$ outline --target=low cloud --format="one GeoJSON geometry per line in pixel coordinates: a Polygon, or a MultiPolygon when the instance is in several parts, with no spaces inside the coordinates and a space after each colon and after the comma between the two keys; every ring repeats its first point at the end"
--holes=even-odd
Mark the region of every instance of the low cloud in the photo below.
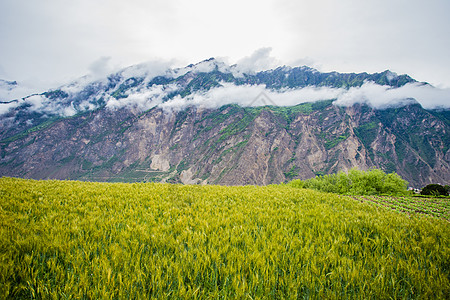
{"type": "Polygon", "coordinates": [[[200,106],[206,108],[217,108],[224,105],[231,104],[236,104],[244,107],[255,106],[275,105],[280,106],[291,106],[306,102],[311,102],[336,98],[344,90],[324,87],[308,87],[300,89],[286,89],[278,91],[267,89],[265,85],[242,85],[238,86],[231,83],[222,83],[222,86],[210,90],[205,92],[198,92],[185,97],[177,96],[170,100],[159,105],[161,107],[165,109],[180,110],[184,109],[189,106],[200,106]]]}
{"type": "Polygon", "coordinates": [[[0,115],[2,115],[8,112],[9,112],[9,110],[14,108],[18,106],[19,105],[18,101],[11,101],[13,102],[4,103],[0,103],[0,115]]]}
{"type": "Polygon", "coordinates": [[[416,101],[422,105],[426,109],[431,109],[442,108],[446,109],[450,108],[450,89],[439,89],[427,84],[419,83],[410,83],[398,88],[393,88],[389,86],[378,85],[372,82],[366,82],[360,87],[353,87],[341,94],[334,103],[335,105],[342,106],[350,106],[356,103],[363,103],[375,108],[380,109],[403,106],[416,101]]]}
{"type": "Polygon", "coordinates": [[[117,99],[113,97],[109,97],[107,101],[106,107],[110,109],[114,109],[126,107],[131,108],[136,108],[143,111],[150,109],[163,103],[165,97],[170,93],[177,91],[179,88],[174,84],[165,86],[158,85],[154,85],[149,88],[142,91],[137,89],[133,89],[129,90],[126,94],[126,98],[117,99]]]}
{"type": "Polygon", "coordinates": [[[334,104],[338,106],[350,106],[357,103],[366,104],[377,109],[384,109],[394,107],[398,107],[417,102],[427,109],[435,109],[437,108],[450,109],[450,89],[439,89],[426,84],[416,83],[411,83],[399,88],[393,88],[389,86],[378,85],[372,82],[366,82],[360,87],[354,87],[349,89],[322,87],[308,87],[297,89],[287,89],[275,90],[267,89],[265,85],[247,85],[237,86],[231,83],[222,83],[222,86],[210,90],[205,92],[198,92],[184,97],[178,96],[166,102],[160,104],[159,106],[166,109],[181,110],[189,106],[201,106],[207,108],[217,108],[223,105],[230,104],[237,104],[244,107],[253,106],[275,105],[278,106],[293,106],[301,103],[335,99],[334,104]]]}
{"type": "Polygon", "coordinates": [[[145,77],[148,82],[155,77],[160,76],[165,76],[172,77],[171,70],[172,72],[172,67],[175,61],[166,61],[162,60],[160,61],[150,61],[125,68],[120,73],[124,78],[139,77],[145,77]]]}
{"type": "Polygon", "coordinates": [[[26,110],[40,112],[46,114],[54,115],[58,115],[66,117],[75,115],[77,112],[71,103],[66,104],[64,103],[53,101],[49,99],[42,95],[34,95],[24,99],[24,104],[30,105],[26,110]]]}
{"type": "Polygon", "coordinates": [[[43,90],[34,82],[22,82],[11,84],[11,82],[0,80],[0,102],[7,102],[18,99],[28,96],[32,94],[41,92],[43,90]]]}
{"type": "Polygon", "coordinates": [[[49,99],[42,95],[36,95],[29,96],[19,100],[15,100],[7,103],[0,103],[0,115],[7,113],[12,109],[16,108],[20,106],[24,107],[26,111],[33,112],[37,112],[50,115],[57,115],[65,117],[72,116],[76,114],[77,112],[72,103],[64,103],[53,101],[49,99]]]}

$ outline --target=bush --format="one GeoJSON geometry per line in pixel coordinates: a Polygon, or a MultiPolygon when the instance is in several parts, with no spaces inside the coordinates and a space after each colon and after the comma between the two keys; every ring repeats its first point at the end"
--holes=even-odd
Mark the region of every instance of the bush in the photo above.
{"type": "Polygon", "coordinates": [[[291,186],[297,188],[304,188],[304,183],[303,181],[299,179],[296,179],[289,182],[290,187],[291,186]]]}
{"type": "Polygon", "coordinates": [[[301,188],[308,188],[321,191],[341,194],[362,195],[396,194],[402,194],[407,192],[407,181],[403,180],[398,174],[394,173],[387,174],[378,169],[372,169],[368,171],[363,171],[355,169],[351,169],[348,174],[342,171],[335,174],[320,176],[302,181],[297,179],[290,182],[289,185],[301,188]]]}
{"type": "Polygon", "coordinates": [[[449,185],[445,185],[444,187],[447,192],[447,194],[450,194],[450,186],[449,185]]]}
{"type": "Polygon", "coordinates": [[[424,195],[440,196],[440,195],[444,196],[448,196],[448,193],[444,186],[437,184],[429,184],[422,189],[421,194],[424,195]]]}

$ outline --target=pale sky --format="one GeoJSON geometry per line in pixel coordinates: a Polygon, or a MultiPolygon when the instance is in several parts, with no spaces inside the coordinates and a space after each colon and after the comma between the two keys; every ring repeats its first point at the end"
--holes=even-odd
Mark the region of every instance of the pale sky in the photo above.
{"type": "Polygon", "coordinates": [[[170,0],[0,0],[0,79],[15,80],[22,84],[32,86],[43,91],[92,72],[107,72],[134,64],[150,61],[168,61],[172,66],[180,67],[212,57],[219,57],[233,64],[262,48],[271,48],[271,65],[307,65],[323,71],[354,72],[380,72],[389,69],[400,74],[407,74],[420,81],[425,81],[442,88],[450,88],[450,0],[298,0],[269,0],[249,1],[239,0],[217,1],[195,0],[188,1],[170,0]]]}

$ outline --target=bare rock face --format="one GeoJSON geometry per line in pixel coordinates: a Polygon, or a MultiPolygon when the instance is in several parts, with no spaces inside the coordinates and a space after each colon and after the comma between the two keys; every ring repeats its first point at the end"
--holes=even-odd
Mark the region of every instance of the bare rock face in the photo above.
{"type": "Polygon", "coordinates": [[[360,169],[379,168],[389,172],[396,172],[415,186],[423,186],[429,183],[450,183],[449,125],[438,112],[429,112],[417,105],[379,111],[360,104],[345,108],[335,106],[329,101],[287,107],[266,107],[248,108],[232,105],[210,110],[191,107],[181,112],[172,112],[157,108],[152,109],[142,114],[124,108],[119,110],[101,109],[74,117],[56,120],[47,127],[18,136],[9,137],[1,140],[0,175],[40,179],[47,178],[104,181],[152,181],[190,184],[259,185],[284,182],[297,178],[305,179],[356,167],[360,169]]]}

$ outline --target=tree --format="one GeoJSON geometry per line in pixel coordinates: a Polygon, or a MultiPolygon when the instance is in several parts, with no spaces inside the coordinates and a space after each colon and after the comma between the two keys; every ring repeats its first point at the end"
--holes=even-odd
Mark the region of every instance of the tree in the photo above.
{"type": "Polygon", "coordinates": [[[407,181],[403,180],[398,174],[394,173],[387,174],[378,169],[372,169],[367,171],[363,171],[355,169],[352,169],[347,173],[341,171],[335,174],[319,176],[304,181],[298,180],[292,181],[288,184],[294,187],[308,188],[326,192],[342,194],[359,195],[402,194],[406,192],[407,185],[407,181]]]}
{"type": "Polygon", "coordinates": [[[448,194],[447,190],[441,185],[437,184],[429,184],[423,188],[421,192],[422,195],[427,195],[438,196],[440,195],[447,196],[448,194]]]}
{"type": "Polygon", "coordinates": [[[448,194],[450,194],[450,186],[449,185],[445,185],[444,187],[448,194]]]}

